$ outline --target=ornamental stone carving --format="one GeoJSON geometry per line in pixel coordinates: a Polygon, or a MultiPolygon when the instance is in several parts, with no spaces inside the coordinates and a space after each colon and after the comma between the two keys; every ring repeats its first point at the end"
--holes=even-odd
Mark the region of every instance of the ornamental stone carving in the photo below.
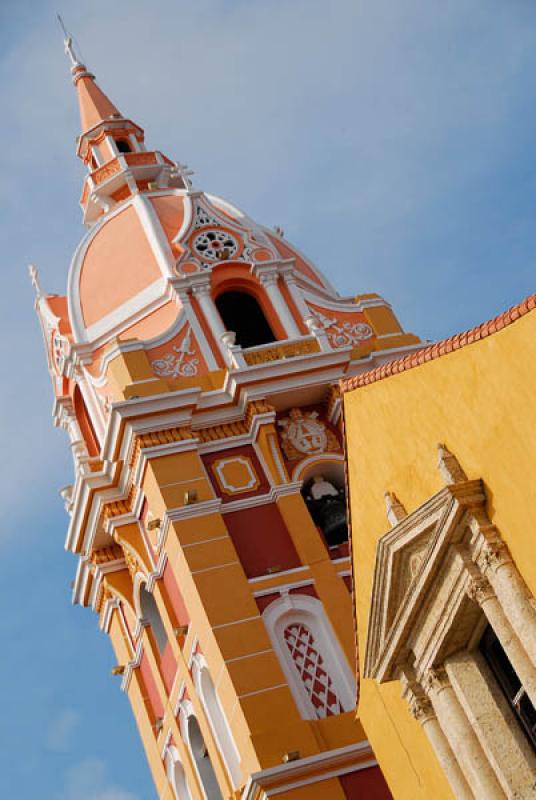
{"type": "Polygon", "coordinates": [[[431,701],[425,695],[415,695],[410,699],[409,704],[410,712],[415,719],[422,724],[432,718],[436,716],[431,701]]]}
{"type": "Polygon", "coordinates": [[[450,687],[450,681],[447,673],[445,667],[437,667],[427,671],[424,676],[423,683],[423,687],[427,692],[432,691],[440,692],[442,690],[450,687]]]}
{"type": "Polygon", "coordinates": [[[479,568],[484,572],[488,569],[496,570],[500,566],[505,564],[511,561],[510,555],[506,546],[503,541],[498,540],[488,541],[483,547],[477,562],[479,568]]]}
{"type": "Polygon", "coordinates": [[[495,596],[492,586],[486,578],[482,576],[470,578],[467,588],[467,594],[471,600],[479,605],[481,605],[487,600],[495,596]]]}
{"type": "Polygon", "coordinates": [[[304,412],[298,408],[294,408],[289,411],[289,416],[280,420],[278,424],[281,429],[281,437],[283,450],[289,460],[339,449],[339,444],[336,437],[324,422],[320,421],[318,411],[304,412]]]}
{"type": "Polygon", "coordinates": [[[312,332],[322,332],[327,334],[328,340],[331,347],[335,349],[353,346],[369,339],[373,336],[373,331],[370,325],[362,322],[354,322],[349,320],[341,321],[334,317],[329,317],[315,309],[310,317],[305,321],[312,332]]]}

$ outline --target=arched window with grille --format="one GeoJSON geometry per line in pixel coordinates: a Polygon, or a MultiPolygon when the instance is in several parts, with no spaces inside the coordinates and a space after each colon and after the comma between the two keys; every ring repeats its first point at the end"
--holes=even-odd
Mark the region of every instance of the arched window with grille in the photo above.
{"type": "Polygon", "coordinates": [[[326,616],[320,601],[308,595],[289,594],[270,604],[264,612],[263,617],[274,648],[279,657],[291,691],[303,718],[308,719],[323,718],[352,710],[355,705],[355,681],[344,653],[326,616]]]}

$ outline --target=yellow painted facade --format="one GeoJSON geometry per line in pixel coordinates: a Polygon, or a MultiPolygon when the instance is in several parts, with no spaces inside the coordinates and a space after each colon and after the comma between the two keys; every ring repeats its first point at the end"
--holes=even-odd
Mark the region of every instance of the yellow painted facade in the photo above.
{"type": "MultiPolygon", "coordinates": [[[[450,786],[422,725],[411,715],[398,678],[383,682],[364,676],[367,647],[371,636],[371,601],[374,591],[374,575],[379,543],[389,532],[384,493],[393,492],[406,513],[411,515],[446,485],[438,467],[438,443],[444,443],[470,480],[482,479],[485,492],[485,512],[507,547],[514,565],[533,598],[536,592],[536,563],[534,557],[534,534],[536,502],[534,432],[536,428],[536,379],[533,367],[536,360],[536,310],[528,311],[526,303],[522,312],[516,311],[506,323],[486,327],[485,339],[472,335],[457,349],[452,339],[442,355],[430,348],[426,357],[392,370],[387,378],[373,372],[355,388],[347,384],[344,400],[353,567],[360,668],[358,714],[396,800],[448,800],[457,795],[450,786]]],[[[500,797],[513,796],[502,788],[500,797]]]]}

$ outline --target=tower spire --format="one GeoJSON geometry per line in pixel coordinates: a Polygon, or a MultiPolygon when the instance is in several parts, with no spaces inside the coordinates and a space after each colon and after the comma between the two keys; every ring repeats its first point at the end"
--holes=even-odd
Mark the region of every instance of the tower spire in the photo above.
{"type": "Polygon", "coordinates": [[[71,71],[73,83],[77,89],[81,122],[81,131],[83,135],[105,121],[111,118],[123,118],[117,107],[113,104],[96,83],[94,74],[90,72],[80,59],[74,48],[72,35],[68,31],[59,13],[58,20],[64,34],[64,42],[65,52],[71,62],[71,71]]]}

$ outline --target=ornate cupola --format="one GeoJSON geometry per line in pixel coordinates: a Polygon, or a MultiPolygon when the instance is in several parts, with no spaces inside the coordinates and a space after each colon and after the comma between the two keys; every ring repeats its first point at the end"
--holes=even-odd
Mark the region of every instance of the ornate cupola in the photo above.
{"type": "Polygon", "coordinates": [[[62,491],[70,519],[66,545],[78,560],[72,600],[94,609],[116,652],[123,688],[129,695],[160,798],[295,797],[344,799],[375,790],[377,799],[389,796],[354,713],[353,644],[339,380],[416,349],[418,338],[403,332],[388,303],[375,293],[342,298],[313,264],[278,231],[260,225],[229,202],[194,188],[185,169],[156,151],[146,151],[142,129],[121,114],[76,57],[69,36],[67,46],[83,124],[77,152],[88,168],[82,200],[88,230],[70,264],[66,296],[47,295],[31,271],[55,394],[54,419],[70,436],[75,466],[74,484],[62,491]]]}

